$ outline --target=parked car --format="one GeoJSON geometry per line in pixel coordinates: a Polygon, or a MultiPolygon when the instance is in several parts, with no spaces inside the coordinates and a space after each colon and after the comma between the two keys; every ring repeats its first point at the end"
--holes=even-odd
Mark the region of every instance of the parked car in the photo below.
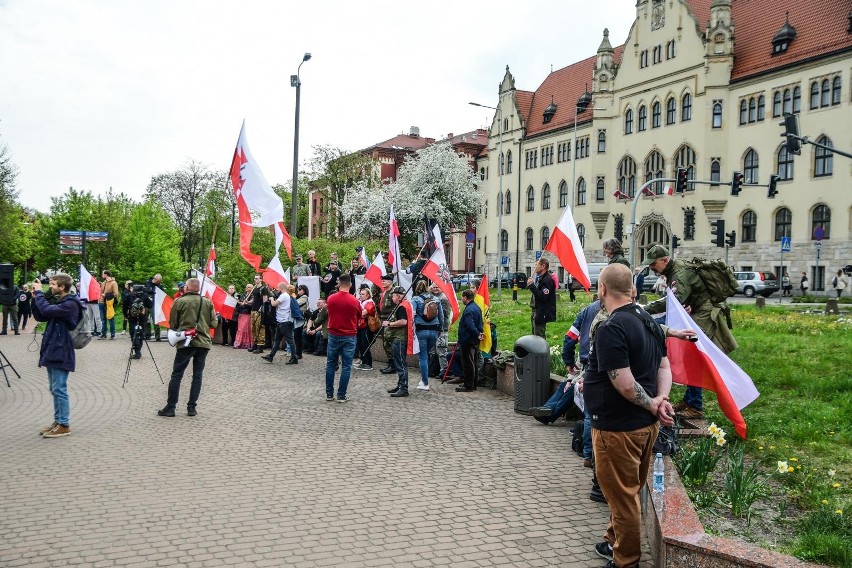
{"type": "Polygon", "coordinates": [[[753,297],[757,294],[767,297],[779,290],[779,283],[775,274],[770,272],[750,271],[734,272],[738,283],[738,293],[742,293],[749,298],[753,297]]]}
{"type": "Polygon", "coordinates": [[[591,288],[596,290],[600,272],[609,264],[604,262],[605,263],[587,263],[587,266],[589,273],[591,288]]]}
{"type": "MultiPolygon", "coordinates": [[[[526,284],[528,277],[525,272],[510,272],[504,274],[502,285],[503,288],[511,289],[513,285],[512,280],[515,279],[520,290],[526,288],[526,284]]],[[[497,288],[497,277],[489,280],[489,286],[493,288],[497,288]]]]}
{"type": "Polygon", "coordinates": [[[456,290],[460,290],[469,287],[471,283],[475,281],[479,282],[483,279],[483,274],[467,273],[464,273],[453,276],[452,281],[453,285],[456,290]]]}

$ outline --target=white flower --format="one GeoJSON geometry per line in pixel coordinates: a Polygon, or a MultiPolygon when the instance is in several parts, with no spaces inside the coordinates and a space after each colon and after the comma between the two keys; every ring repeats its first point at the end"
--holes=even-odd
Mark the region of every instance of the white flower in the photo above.
{"type": "Polygon", "coordinates": [[[836,472],[834,469],[829,469],[828,472],[828,476],[833,478],[836,472]]]}
{"type": "Polygon", "coordinates": [[[787,461],[778,461],[778,472],[781,473],[787,473],[788,471],[788,465],[787,461]]]}

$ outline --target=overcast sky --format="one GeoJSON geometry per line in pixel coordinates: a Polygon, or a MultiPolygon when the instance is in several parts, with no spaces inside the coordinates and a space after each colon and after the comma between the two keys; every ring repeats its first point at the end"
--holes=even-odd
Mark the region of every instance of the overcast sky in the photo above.
{"type": "Polygon", "coordinates": [[[494,106],[505,66],[509,65],[519,89],[535,90],[549,72],[594,54],[608,26],[613,46],[624,42],[635,15],[634,0],[449,2],[314,0],[308,2],[183,0],[0,0],[0,143],[6,143],[19,172],[20,203],[47,212],[51,199],[72,187],[100,194],[112,187],[138,200],[153,175],[174,170],[193,158],[215,169],[228,169],[243,118],[251,150],[270,183],[284,183],[292,177],[295,89],[289,83],[306,51],[314,56],[301,67],[300,164],[309,160],[312,145],[328,144],[349,150],[364,148],[419,125],[421,135],[437,138],[489,125],[493,111],[467,105],[470,100],[494,106]]]}

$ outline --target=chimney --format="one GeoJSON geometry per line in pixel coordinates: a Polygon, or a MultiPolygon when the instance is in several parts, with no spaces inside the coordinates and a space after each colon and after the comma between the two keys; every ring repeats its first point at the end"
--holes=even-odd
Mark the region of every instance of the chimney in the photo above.
{"type": "Polygon", "coordinates": [[[420,131],[418,126],[411,126],[410,129],[410,133],[409,135],[416,138],[420,136],[420,131]]]}

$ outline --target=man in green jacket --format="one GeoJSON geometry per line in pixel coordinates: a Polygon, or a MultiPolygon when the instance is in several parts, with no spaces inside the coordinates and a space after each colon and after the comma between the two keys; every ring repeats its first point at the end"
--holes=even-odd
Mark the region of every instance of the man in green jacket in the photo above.
{"type": "MultiPolygon", "coordinates": [[[[704,333],[727,355],[738,347],[728,324],[729,309],[726,303],[714,304],[711,300],[705,284],[696,272],[688,268],[683,262],[670,258],[666,246],[656,245],[649,249],[643,266],[649,266],[656,274],[664,276],[673,293],[704,333]]],[[[684,400],[673,407],[682,416],[688,418],[703,418],[703,400],[702,389],[698,387],[687,387],[684,400]]],[[[651,315],[666,312],[666,296],[644,306],[645,310],[651,315]]]]}
{"type": "Polygon", "coordinates": [[[615,238],[610,238],[603,243],[603,251],[608,260],[608,264],[622,264],[630,268],[632,268],[626,258],[621,244],[619,240],[615,238]]]}
{"type": "Polygon", "coordinates": [[[182,379],[185,370],[191,359],[193,363],[193,374],[187,410],[189,416],[196,416],[196,404],[201,391],[203,370],[208,352],[212,345],[210,330],[215,327],[217,319],[215,309],[210,299],[199,295],[200,283],[197,278],[191,278],[186,281],[186,293],[174,302],[170,313],[169,326],[172,331],[183,331],[188,340],[179,340],[168,390],[168,398],[166,406],[157,412],[159,416],[174,417],[182,379]]]}

